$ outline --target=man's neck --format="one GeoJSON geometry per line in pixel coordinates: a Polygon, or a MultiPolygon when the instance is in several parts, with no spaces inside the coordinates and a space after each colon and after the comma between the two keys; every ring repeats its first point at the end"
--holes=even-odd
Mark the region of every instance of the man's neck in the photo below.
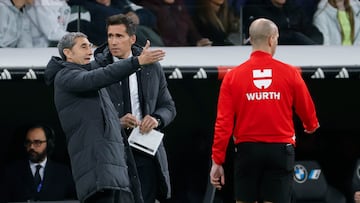
{"type": "Polygon", "coordinates": [[[124,59],[132,57],[132,53],[130,51],[129,53],[125,54],[122,56],[112,56],[117,58],[120,59],[124,59]]]}
{"type": "Polygon", "coordinates": [[[45,165],[47,161],[47,158],[46,155],[44,159],[37,162],[36,163],[29,160],[30,165],[31,164],[34,164],[39,165],[37,164],[45,165]]]}

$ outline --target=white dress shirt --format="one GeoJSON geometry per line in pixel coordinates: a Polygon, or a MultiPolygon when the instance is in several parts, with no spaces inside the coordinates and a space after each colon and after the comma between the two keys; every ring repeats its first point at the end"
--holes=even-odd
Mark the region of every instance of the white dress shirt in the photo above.
{"type": "MultiPolygon", "coordinates": [[[[142,116],[139,99],[138,89],[138,85],[136,72],[129,76],[129,86],[131,105],[132,115],[134,115],[137,119],[137,120],[141,121],[142,117],[142,116]]],[[[114,62],[119,61],[120,59],[116,57],[113,57],[114,62]]],[[[132,57],[132,54],[130,54],[129,57],[132,57]]]]}
{"type": "Polygon", "coordinates": [[[33,177],[34,175],[35,177],[36,167],[36,166],[40,164],[42,166],[39,171],[41,179],[43,180],[44,176],[44,169],[46,165],[47,159],[46,157],[44,160],[45,161],[43,161],[39,163],[34,163],[30,161],[29,162],[33,177]]]}

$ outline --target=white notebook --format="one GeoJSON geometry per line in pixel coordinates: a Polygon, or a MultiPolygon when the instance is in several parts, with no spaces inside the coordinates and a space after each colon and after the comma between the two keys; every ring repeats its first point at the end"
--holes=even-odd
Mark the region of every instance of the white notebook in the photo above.
{"type": "Polygon", "coordinates": [[[137,128],[134,128],[130,135],[128,139],[129,144],[133,147],[149,154],[154,156],[162,140],[164,134],[160,132],[155,130],[151,130],[149,133],[145,134],[141,134],[139,130],[139,127],[135,127],[137,128]]]}

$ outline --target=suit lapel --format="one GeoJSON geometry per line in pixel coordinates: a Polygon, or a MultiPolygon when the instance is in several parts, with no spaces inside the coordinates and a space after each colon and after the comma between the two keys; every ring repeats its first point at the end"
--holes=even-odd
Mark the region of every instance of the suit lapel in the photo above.
{"type": "Polygon", "coordinates": [[[149,114],[148,109],[146,106],[148,97],[148,93],[147,88],[149,88],[151,84],[149,84],[150,78],[151,72],[152,71],[145,68],[140,71],[139,72],[137,75],[139,96],[139,100],[143,116],[149,114]]]}
{"type": "Polygon", "coordinates": [[[27,160],[23,162],[23,172],[22,177],[23,183],[23,187],[26,192],[25,191],[26,196],[32,197],[36,190],[34,181],[34,177],[33,175],[28,161],[27,160]]]}

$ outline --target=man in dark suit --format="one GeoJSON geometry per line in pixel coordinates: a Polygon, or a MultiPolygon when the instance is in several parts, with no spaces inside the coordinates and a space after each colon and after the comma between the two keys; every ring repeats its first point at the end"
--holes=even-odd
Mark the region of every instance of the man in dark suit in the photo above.
{"type": "MultiPolygon", "coordinates": [[[[121,125],[128,135],[132,129],[138,126],[141,133],[145,134],[154,129],[161,130],[172,122],[176,115],[176,111],[174,102],[167,87],[166,79],[162,68],[158,62],[152,64],[146,65],[146,68],[138,71],[122,81],[107,88],[112,101],[117,110],[121,125]]],[[[161,143],[154,157],[134,149],[133,152],[140,181],[141,186],[141,190],[145,203],[154,203],[156,199],[170,198],[170,182],[166,152],[163,143],[161,143]]],[[[135,25],[129,18],[122,14],[118,15],[110,16],[107,21],[107,29],[108,43],[98,48],[95,52],[95,59],[99,67],[121,60],[127,59],[128,57],[140,55],[142,47],[136,45],[135,25]]]]}
{"type": "Polygon", "coordinates": [[[27,160],[21,160],[15,161],[6,167],[3,180],[1,185],[3,194],[1,196],[2,202],[23,201],[49,201],[72,200],[76,200],[76,192],[70,169],[66,165],[55,162],[49,159],[49,156],[54,147],[54,133],[52,129],[45,125],[36,125],[29,128],[27,131],[24,143],[28,158],[27,160]]]}

